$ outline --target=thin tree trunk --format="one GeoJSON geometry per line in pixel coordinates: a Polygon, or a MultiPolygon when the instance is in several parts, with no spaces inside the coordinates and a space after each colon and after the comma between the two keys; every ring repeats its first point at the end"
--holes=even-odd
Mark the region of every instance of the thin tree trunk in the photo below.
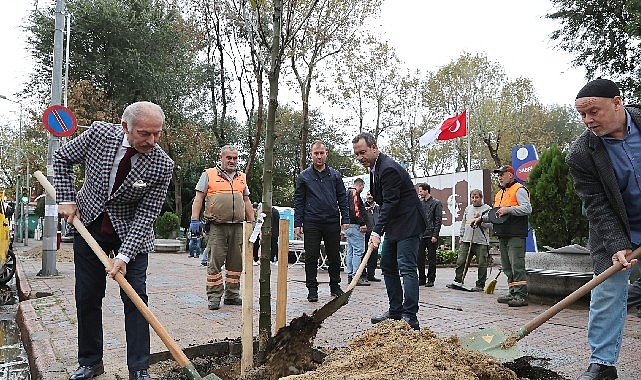
{"type": "Polygon", "coordinates": [[[262,231],[262,240],[266,243],[262,245],[260,261],[259,298],[260,311],[259,316],[259,357],[264,358],[267,341],[271,335],[271,294],[270,285],[271,267],[269,263],[271,252],[271,238],[272,232],[271,217],[274,157],[273,158],[275,119],[278,103],[278,85],[281,61],[280,42],[283,3],[282,0],[275,0],[273,7],[273,28],[270,61],[270,68],[268,76],[270,88],[265,142],[265,155],[263,173],[263,211],[266,215],[262,231]]]}

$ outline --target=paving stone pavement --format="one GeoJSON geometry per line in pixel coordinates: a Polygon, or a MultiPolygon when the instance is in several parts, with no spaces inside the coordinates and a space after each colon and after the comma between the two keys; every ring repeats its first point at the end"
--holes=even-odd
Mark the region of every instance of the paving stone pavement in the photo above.
{"type": "MultiPolygon", "coordinates": [[[[77,338],[73,263],[57,262],[58,276],[46,277],[36,276],[42,266],[41,259],[20,257],[23,248],[17,247],[18,277],[21,295],[18,318],[26,348],[32,360],[32,379],[67,379],[77,366],[77,338]]],[[[226,339],[235,339],[241,336],[241,306],[222,305],[218,311],[208,311],[205,291],[206,268],[200,265],[200,260],[182,253],[153,253],[149,259],[148,288],[150,309],[182,349],[226,339]]],[[[463,335],[494,325],[509,334],[550,306],[531,302],[528,307],[512,308],[496,302],[496,296],[508,291],[504,275],[500,276],[494,295],[457,291],[445,287],[454,277],[454,268],[438,268],[435,287],[421,287],[418,319],[422,327],[428,327],[439,336],[463,335]]],[[[588,315],[587,307],[583,303],[563,311],[519,342],[519,347],[528,355],[549,360],[546,367],[573,380],[587,367],[589,355],[586,334],[588,315]]],[[[371,326],[370,317],[388,309],[384,284],[380,282],[367,287],[356,287],[349,303],[324,322],[314,342],[317,347],[343,347],[371,326]]],[[[95,378],[99,380],[127,379],[124,319],[117,283],[109,280],[103,305],[105,374],[95,378]]],[[[306,313],[310,313],[330,300],[327,271],[319,270],[319,303],[307,303],[302,264],[289,268],[288,288],[287,321],[306,313]]],[[[637,356],[641,349],[641,319],[629,313],[618,368],[620,379],[637,379],[641,364],[637,356]]],[[[254,336],[258,328],[258,266],[253,266],[255,283],[254,292],[254,336]]],[[[153,355],[168,351],[152,329],[151,351],[153,355]]],[[[276,265],[271,264],[272,314],[275,314],[276,265]]],[[[476,270],[471,268],[466,278],[475,280],[476,270]]],[[[342,287],[346,287],[346,274],[342,272],[342,287]]],[[[487,277],[492,278],[497,273],[495,267],[487,277]]]]}

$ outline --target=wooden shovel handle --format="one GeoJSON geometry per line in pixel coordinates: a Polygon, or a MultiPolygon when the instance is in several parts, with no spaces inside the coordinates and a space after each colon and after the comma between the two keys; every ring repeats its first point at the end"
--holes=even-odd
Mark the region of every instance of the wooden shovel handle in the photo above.
{"type": "Polygon", "coordinates": [[[357,270],[357,271],[352,280],[348,285],[346,289],[346,292],[353,289],[356,285],[362,274],[366,266],[370,256],[373,250],[374,250],[374,246],[370,243],[366,252],[357,270]]]}
{"type": "MultiPolygon", "coordinates": [[[[191,363],[182,350],[173,339],[169,336],[168,332],[147,306],[121,273],[117,273],[114,277],[114,279],[132,301],[166,346],[178,364],[181,368],[186,366],[191,363]]],[[[92,249],[106,268],[110,271],[113,266],[112,262],[105,253],[84,225],[79,218],[75,217],[72,224],[92,249]]],[[[56,194],[55,189],[41,171],[36,171],[33,175],[41,184],[47,193],[55,200],[56,194]]]]}
{"type": "MultiPolygon", "coordinates": [[[[595,277],[579,288],[554,305],[525,324],[517,333],[517,338],[520,339],[524,337],[554,316],[562,310],[566,308],[587,294],[597,286],[616,273],[623,269],[623,264],[616,262],[602,273],[595,277]]],[[[627,258],[629,260],[637,258],[641,255],[641,247],[637,247],[627,258]]]]}

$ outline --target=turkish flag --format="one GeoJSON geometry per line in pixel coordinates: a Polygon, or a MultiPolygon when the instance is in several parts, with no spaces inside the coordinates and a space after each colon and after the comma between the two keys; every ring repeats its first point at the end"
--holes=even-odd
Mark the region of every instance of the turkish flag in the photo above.
{"type": "Polygon", "coordinates": [[[435,128],[429,131],[419,138],[419,145],[424,146],[430,144],[436,140],[446,140],[466,136],[466,109],[460,114],[445,120],[440,127],[435,128]]]}

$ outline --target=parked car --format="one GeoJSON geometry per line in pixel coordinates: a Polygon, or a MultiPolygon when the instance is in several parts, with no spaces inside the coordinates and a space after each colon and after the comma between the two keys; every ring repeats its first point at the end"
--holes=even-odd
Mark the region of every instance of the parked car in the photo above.
{"type": "Polygon", "coordinates": [[[13,236],[11,236],[10,230],[11,230],[9,221],[12,214],[12,209],[5,206],[4,193],[2,190],[0,193],[0,284],[5,284],[11,280],[15,273],[16,267],[16,259],[14,254],[12,245],[13,241],[13,236]]]}

